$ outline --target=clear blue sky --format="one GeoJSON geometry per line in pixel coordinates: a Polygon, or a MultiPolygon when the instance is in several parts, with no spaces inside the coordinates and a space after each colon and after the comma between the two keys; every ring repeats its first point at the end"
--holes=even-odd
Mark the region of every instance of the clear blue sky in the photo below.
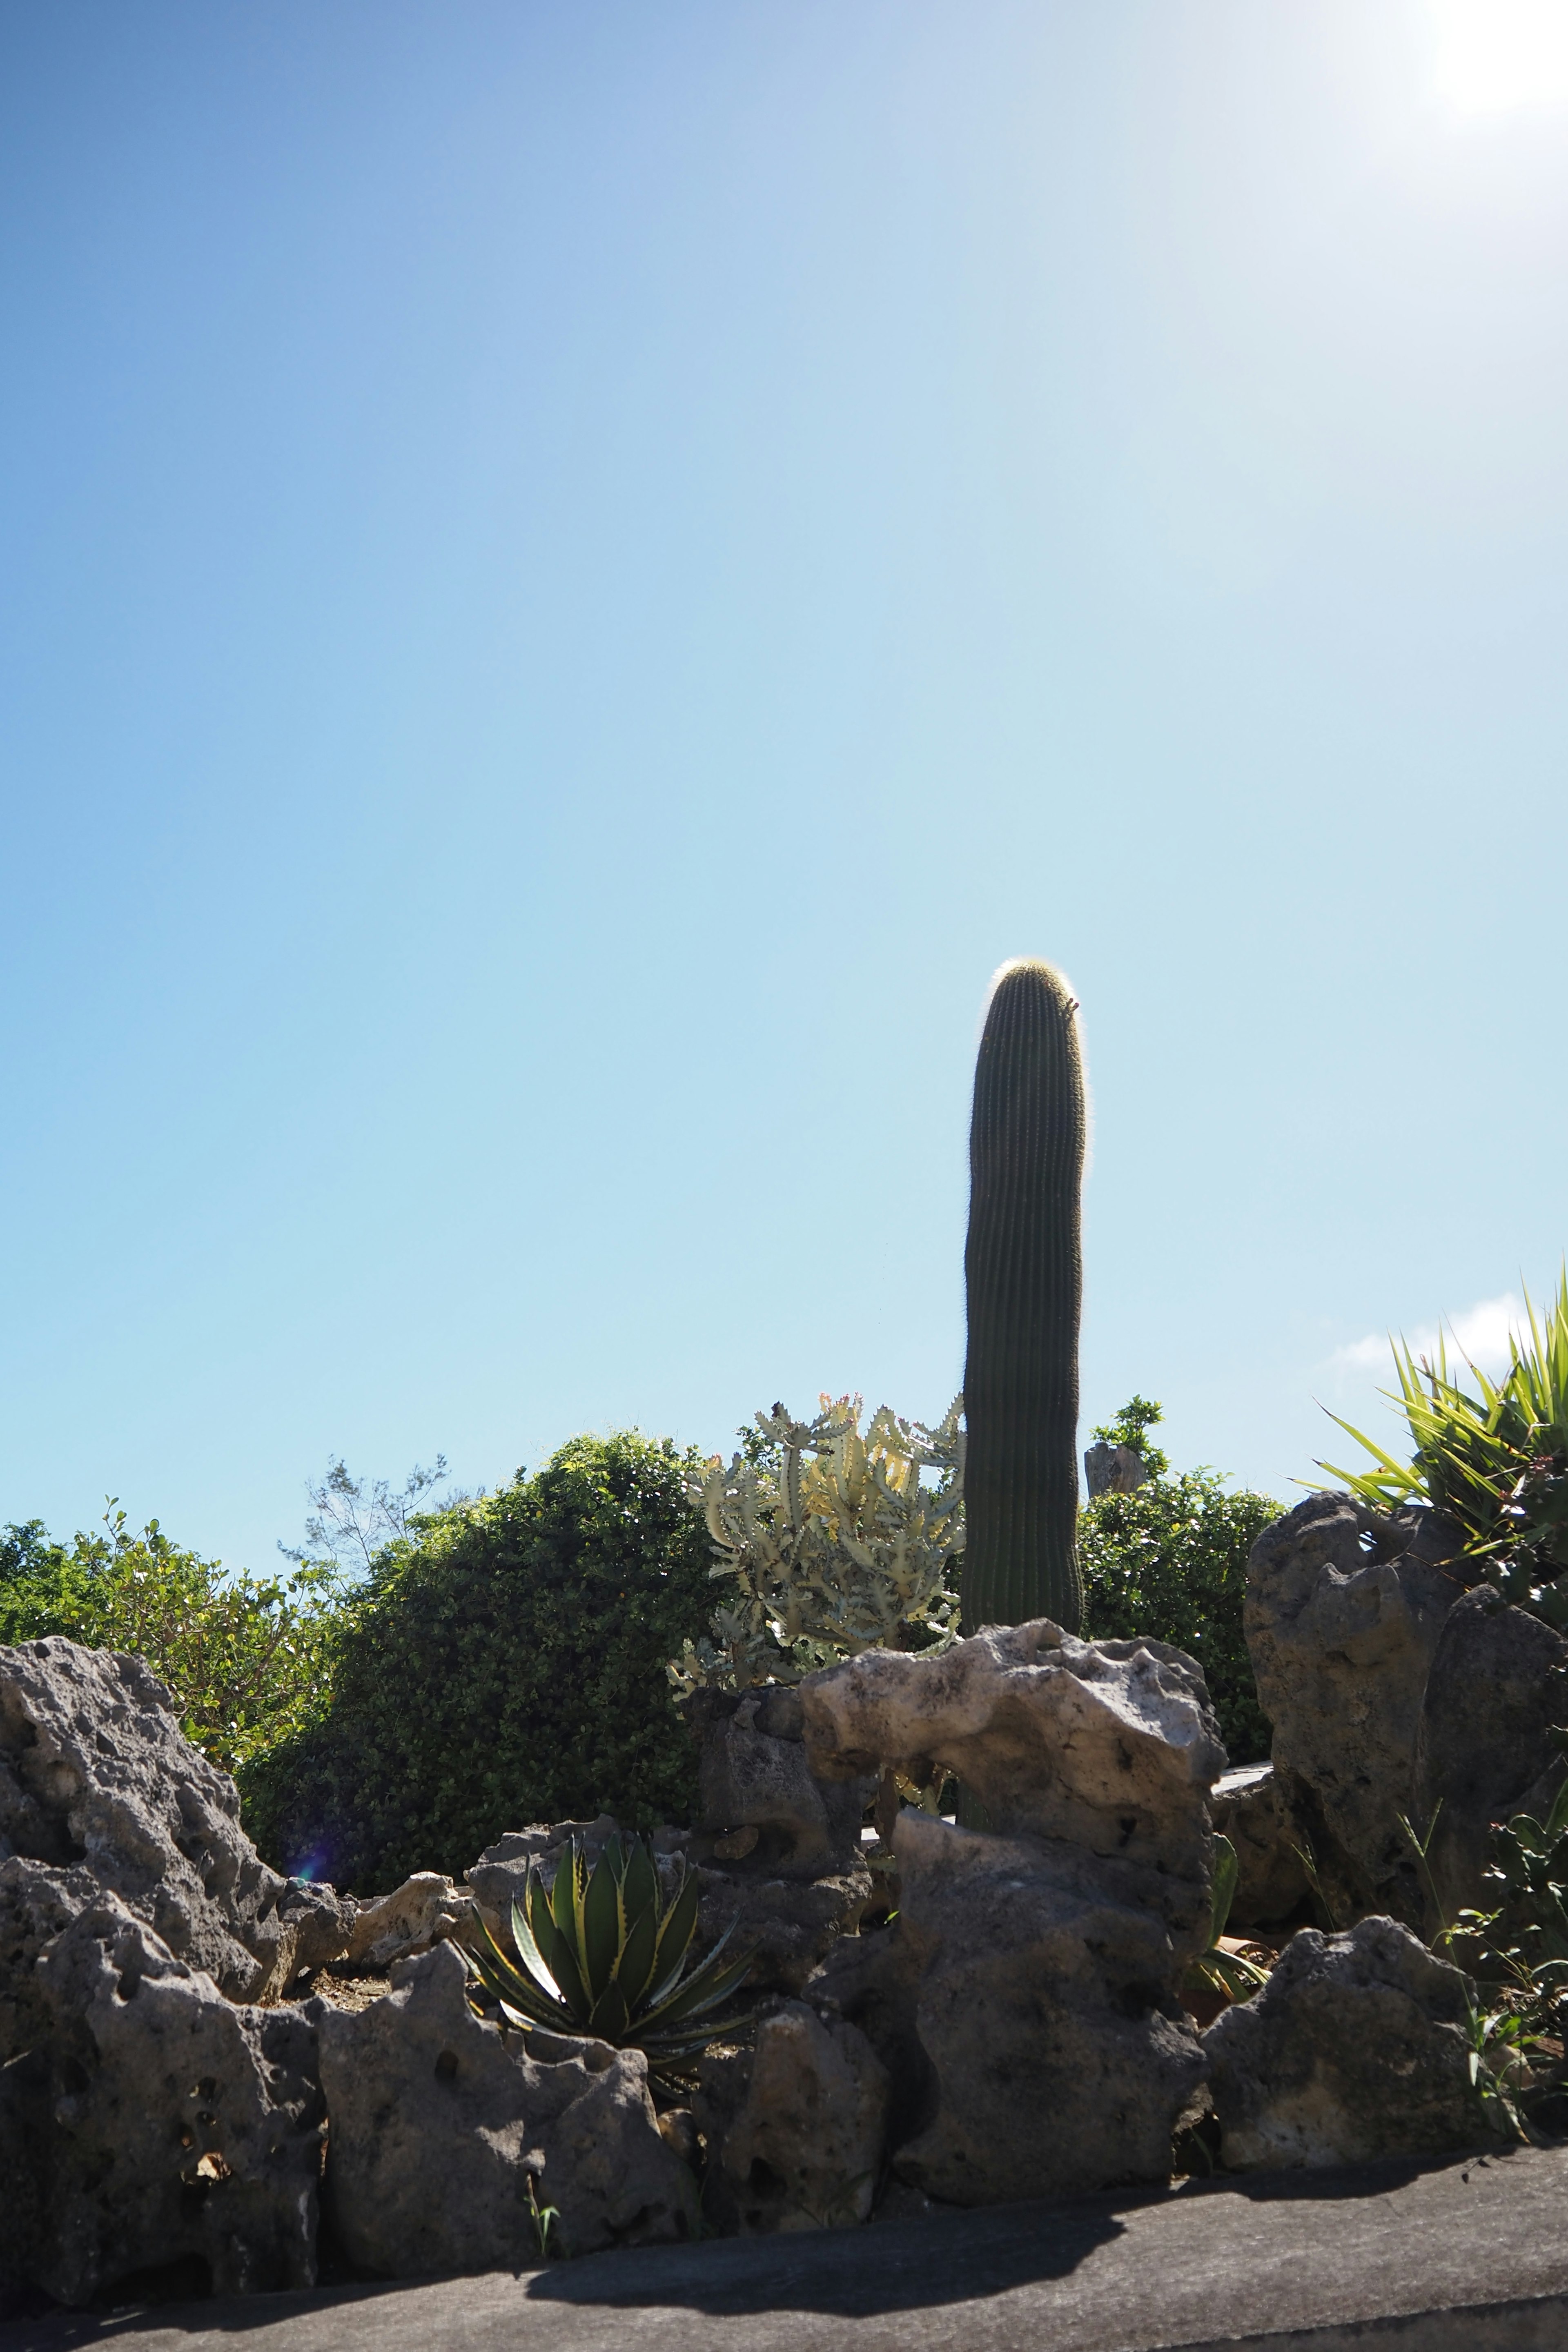
{"type": "Polygon", "coordinates": [[[1549,1283],[1568,1237],[1563,937],[1568,540],[1568,90],[1559,10],[1232,0],[332,1],[12,0],[0,16],[1,1024],[0,1517],[90,1525],[108,1493],[234,1565],[266,1566],[330,1453],[391,1475],[442,1448],[468,1484],[494,1482],[581,1429],[628,1423],[716,1448],[756,1405],[840,1390],[938,1414],[961,1376],[968,1093],[987,977],[1021,951],[1060,961],[1082,996],[1097,1125],[1086,1212],[1085,1433],[1135,1389],[1164,1400],[1170,1450],[1284,1494],[1332,1436],[1313,1399],[1374,1412],[1375,1336],[1549,1283]]]}

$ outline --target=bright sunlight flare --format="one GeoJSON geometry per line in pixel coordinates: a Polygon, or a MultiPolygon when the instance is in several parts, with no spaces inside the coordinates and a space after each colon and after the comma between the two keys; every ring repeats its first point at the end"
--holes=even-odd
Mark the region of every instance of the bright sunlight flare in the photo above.
{"type": "Polygon", "coordinates": [[[1435,88],[1442,101],[1456,112],[1476,115],[1568,103],[1568,0],[1436,0],[1435,88]]]}

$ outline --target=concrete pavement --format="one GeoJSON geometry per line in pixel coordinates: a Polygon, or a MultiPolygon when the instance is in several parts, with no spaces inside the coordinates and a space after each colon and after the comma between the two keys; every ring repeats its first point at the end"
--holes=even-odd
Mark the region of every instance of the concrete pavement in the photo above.
{"type": "Polygon", "coordinates": [[[1510,2153],[1330,2174],[1278,2174],[1051,2206],[1023,2205],[835,2231],[616,2252],[530,2273],[170,2305],[110,2315],[59,2313],[0,2327],[1,2352],[1337,2352],[1352,2345],[1400,2352],[1568,2352],[1568,2148],[1510,2153]]]}

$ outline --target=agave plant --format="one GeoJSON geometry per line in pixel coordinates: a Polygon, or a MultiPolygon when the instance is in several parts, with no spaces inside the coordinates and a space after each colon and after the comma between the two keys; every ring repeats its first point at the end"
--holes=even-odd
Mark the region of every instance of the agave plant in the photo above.
{"type": "Polygon", "coordinates": [[[678,1859],[676,1891],[667,1899],[649,1844],[634,1834],[612,1835],[591,1869],[583,1843],[574,1836],[549,1887],[533,1862],[527,1868],[523,1895],[510,1908],[515,1959],[485,1929],[486,1950],[467,1956],[472,1981],[500,2005],[504,2023],[523,2032],[536,2027],[642,2049],[648,2059],[650,2077],[660,2089],[674,2094],[694,2086],[696,2057],[720,2034],[743,2030],[745,2018],[717,2014],[752,1966],[752,1950],[723,1959],[736,1923],[732,1922],[713,1949],[689,1972],[687,1965],[698,1915],[700,1883],[678,1859]]]}

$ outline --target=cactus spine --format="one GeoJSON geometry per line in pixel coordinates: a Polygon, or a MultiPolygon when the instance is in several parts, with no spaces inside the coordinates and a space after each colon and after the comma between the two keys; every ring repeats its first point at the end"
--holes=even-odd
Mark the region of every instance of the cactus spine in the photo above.
{"type": "Polygon", "coordinates": [[[1043,961],[1022,960],[1003,967],[993,985],[977,1060],[971,1135],[972,1195],[965,1259],[968,1334],[964,1384],[966,1537],[962,1600],[964,1630],[1047,1616],[1076,1633],[1083,1600],[1076,1549],[1078,1358],[1081,1293],[1081,1192],[1086,1146],[1085,1086],[1076,1003],[1063,976],[1043,961]]]}

